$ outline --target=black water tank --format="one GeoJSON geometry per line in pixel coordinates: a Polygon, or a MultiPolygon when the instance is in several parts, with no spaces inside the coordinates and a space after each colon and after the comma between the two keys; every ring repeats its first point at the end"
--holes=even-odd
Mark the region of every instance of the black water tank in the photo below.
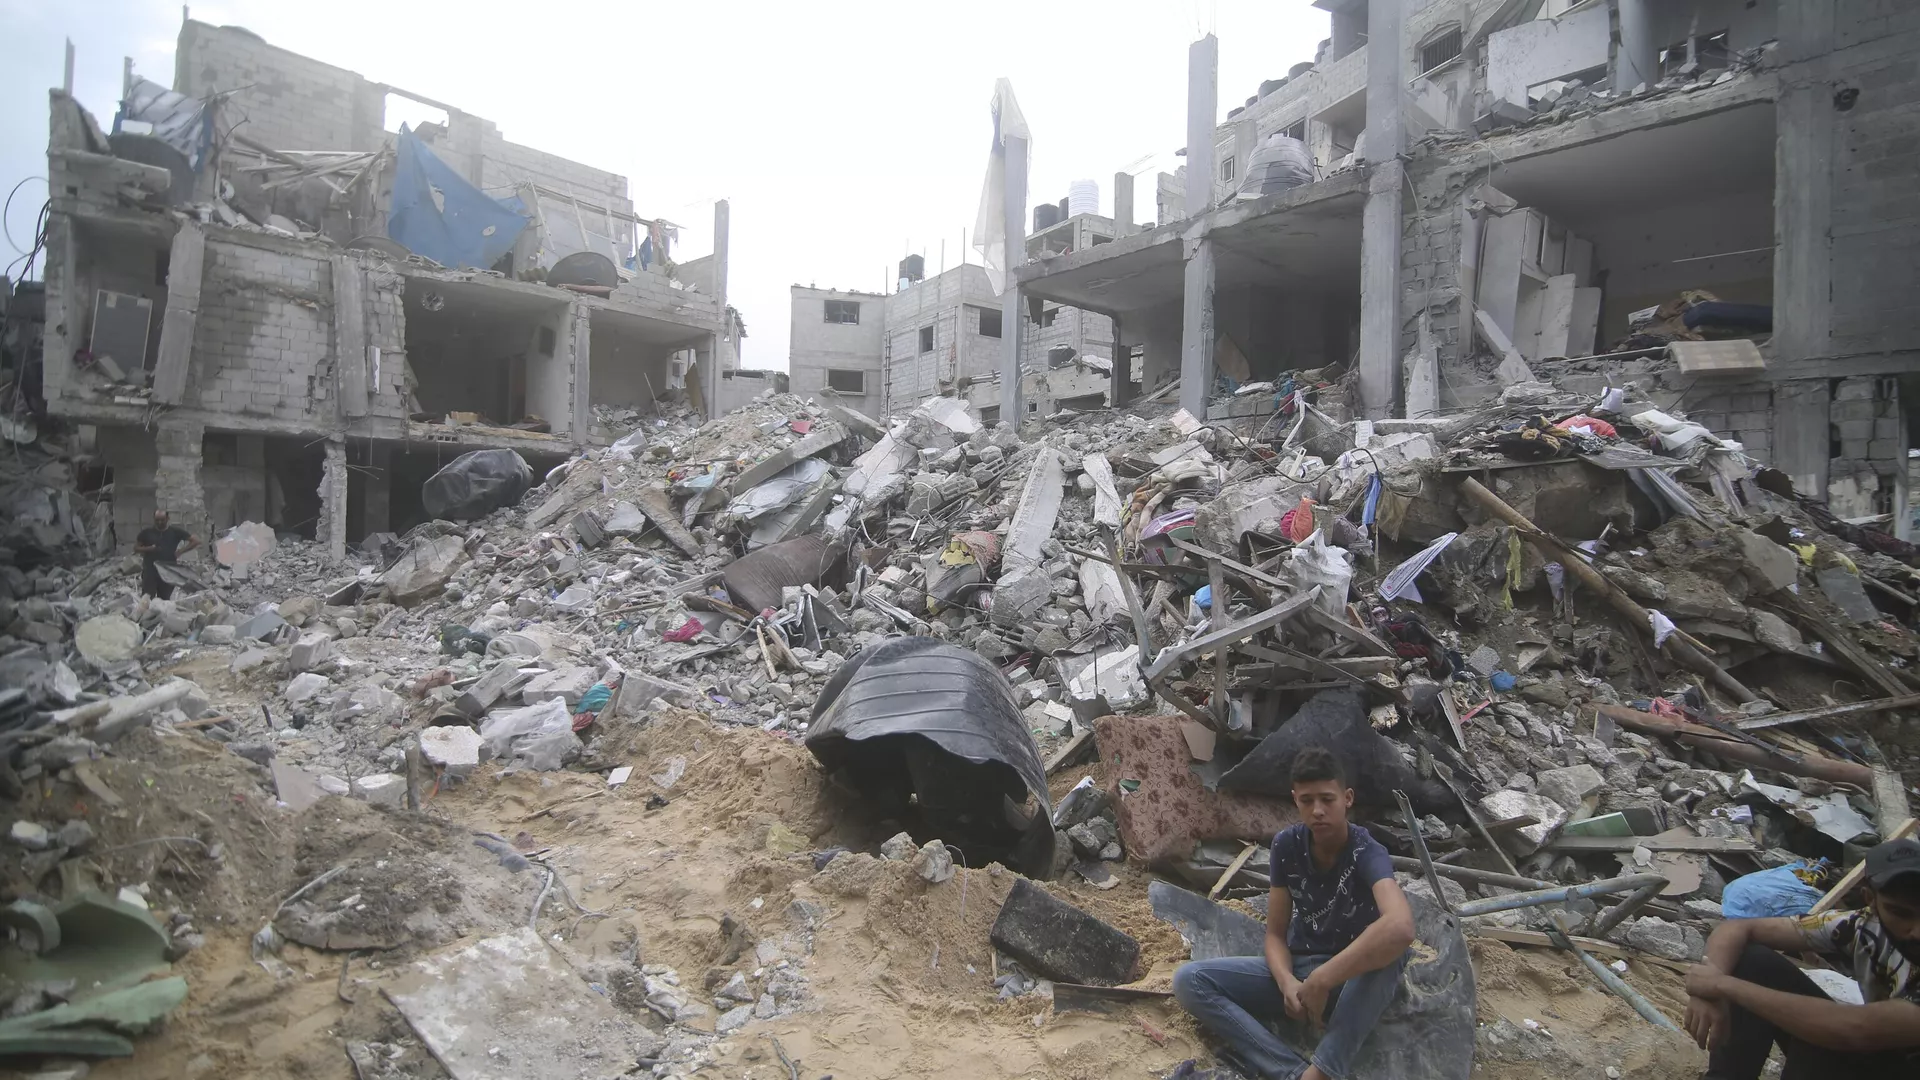
{"type": "Polygon", "coordinates": [[[1033,213],[1034,231],[1039,232],[1057,224],[1064,219],[1064,212],[1061,206],[1051,203],[1043,203],[1035,206],[1033,213]]]}
{"type": "Polygon", "coordinates": [[[911,254],[902,259],[899,264],[899,276],[909,281],[916,282],[924,280],[924,257],[919,254],[911,254]]]}

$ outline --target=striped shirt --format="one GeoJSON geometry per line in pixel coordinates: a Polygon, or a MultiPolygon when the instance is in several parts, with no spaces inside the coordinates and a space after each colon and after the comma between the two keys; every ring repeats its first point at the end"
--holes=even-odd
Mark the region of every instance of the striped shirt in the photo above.
{"type": "Polygon", "coordinates": [[[1920,1004],[1920,945],[1908,944],[1903,952],[1900,943],[1891,937],[1870,909],[1861,909],[1804,916],[1795,921],[1812,950],[1848,961],[1866,1003],[1895,999],[1920,1004]]]}

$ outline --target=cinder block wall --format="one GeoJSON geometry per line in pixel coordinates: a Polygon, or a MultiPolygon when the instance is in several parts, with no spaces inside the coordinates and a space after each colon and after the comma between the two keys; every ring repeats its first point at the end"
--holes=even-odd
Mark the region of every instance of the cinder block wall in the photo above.
{"type": "Polygon", "coordinates": [[[183,25],[176,47],[175,90],[198,98],[216,92],[232,92],[223,107],[223,120],[251,139],[277,149],[324,150],[370,150],[380,145],[385,98],[357,74],[269,44],[243,27],[217,27],[190,19],[183,25]]]}
{"type": "Polygon", "coordinates": [[[882,360],[886,330],[886,297],[874,294],[796,287],[791,289],[789,381],[791,392],[833,401],[877,418],[884,404],[882,360]],[[863,371],[865,394],[855,395],[827,392],[828,369],[863,371]],[[827,323],[824,317],[824,303],[830,300],[860,303],[859,324],[827,323]]]}
{"type": "MultiPolygon", "coordinates": [[[[328,423],[335,413],[331,338],[333,297],[330,264],[324,257],[208,237],[201,305],[195,327],[194,353],[187,405],[213,413],[267,418],[305,425],[328,423]]],[[[382,383],[389,382],[388,364],[382,364],[382,383]]]]}

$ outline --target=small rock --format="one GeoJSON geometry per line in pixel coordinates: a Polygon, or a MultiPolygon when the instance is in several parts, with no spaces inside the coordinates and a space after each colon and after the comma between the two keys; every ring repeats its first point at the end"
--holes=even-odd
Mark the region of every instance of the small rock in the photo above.
{"type": "Polygon", "coordinates": [[[306,672],[298,675],[290,681],[285,691],[285,696],[290,702],[299,703],[315,697],[332,685],[326,676],[310,672],[306,672]]]}
{"type": "Polygon", "coordinates": [[[65,823],[52,835],[55,843],[72,851],[78,851],[87,847],[95,837],[94,830],[88,822],[76,819],[65,823]]]}
{"type": "Polygon", "coordinates": [[[955,871],[953,858],[941,840],[933,839],[919,849],[913,860],[913,869],[927,882],[935,884],[944,882],[953,877],[955,871]]]}
{"type": "Polygon", "coordinates": [[[45,826],[34,822],[22,820],[13,823],[10,832],[10,838],[17,844],[28,849],[37,851],[47,849],[51,843],[51,834],[45,826]]]}
{"type": "Polygon", "coordinates": [[[279,616],[292,626],[301,627],[320,611],[321,602],[318,597],[310,595],[299,595],[278,604],[276,609],[279,616]]]}
{"type": "Polygon", "coordinates": [[[727,1035],[745,1026],[753,1017],[755,1005],[742,1005],[731,1009],[720,1015],[716,1021],[715,1030],[716,1035],[727,1035]]]}
{"type": "Polygon", "coordinates": [[[757,1019],[772,1019],[777,1013],[777,1004],[774,997],[771,993],[763,993],[753,1008],[753,1016],[757,1019]]]}
{"type": "Polygon", "coordinates": [[[213,624],[201,628],[199,635],[200,644],[213,645],[230,645],[236,640],[236,627],[226,624],[213,624]]]}
{"type": "Polygon", "coordinates": [[[881,845],[881,853],[883,858],[896,861],[908,861],[915,857],[919,849],[909,833],[901,832],[891,837],[881,845]]]}

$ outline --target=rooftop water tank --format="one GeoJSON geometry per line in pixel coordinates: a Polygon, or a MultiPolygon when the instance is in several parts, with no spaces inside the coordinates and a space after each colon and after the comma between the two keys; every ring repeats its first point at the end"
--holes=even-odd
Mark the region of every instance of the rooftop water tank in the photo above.
{"type": "Polygon", "coordinates": [[[1100,189],[1097,180],[1083,179],[1069,182],[1068,217],[1099,214],[1100,198],[1100,189]]]}

